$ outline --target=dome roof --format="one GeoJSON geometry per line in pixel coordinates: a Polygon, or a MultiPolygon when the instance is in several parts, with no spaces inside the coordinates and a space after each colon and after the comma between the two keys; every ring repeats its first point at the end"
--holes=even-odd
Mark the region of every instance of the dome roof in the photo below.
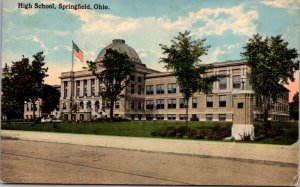
{"type": "Polygon", "coordinates": [[[101,50],[96,59],[96,61],[101,61],[103,59],[107,49],[111,49],[116,50],[120,53],[124,53],[125,52],[129,57],[132,61],[136,62],[141,63],[141,61],[136,51],[131,47],[126,44],[125,45],[125,40],[121,39],[114,39],[111,44],[107,46],[103,49],[101,50]]]}

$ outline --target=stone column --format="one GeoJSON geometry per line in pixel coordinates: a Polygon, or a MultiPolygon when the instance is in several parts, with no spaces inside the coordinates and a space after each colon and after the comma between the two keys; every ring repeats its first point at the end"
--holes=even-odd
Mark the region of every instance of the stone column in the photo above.
{"type": "Polygon", "coordinates": [[[83,80],[80,80],[80,91],[79,96],[82,97],[83,97],[83,92],[84,94],[83,89],[84,89],[83,82],[84,84],[83,80]]]}
{"type": "Polygon", "coordinates": [[[231,136],[236,140],[241,140],[243,136],[247,136],[250,135],[252,140],[254,139],[254,135],[253,116],[253,97],[254,95],[252,91],[245,91],[243,90],[238,93],[233,93],[233,105],[234,103],[233,110],[233,121],[232,132],[231,136]]]}
{"type": "Polygon", "coordinates": [[[87,82],[87,95],[88,97],[92,95],[91,90],[91,79],[88,79],[87,82]]]}

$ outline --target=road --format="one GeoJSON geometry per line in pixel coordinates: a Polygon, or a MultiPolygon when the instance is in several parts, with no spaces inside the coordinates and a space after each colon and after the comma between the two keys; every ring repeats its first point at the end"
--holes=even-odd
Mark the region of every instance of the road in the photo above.
{"type": "Polygon", "coordinates": [[[296,185],[297,181],[297,168],[294,166],[286,166],[275,164],[252,163],[244,161],[235,161],[226,159],[206,158],[191,156],[162,153],[154,153],[137,151],[120,149],[64,144],[17,140],[1,140],[1,181],[9,183],[25,183],[78,184],[130,184],[191,185],[191,184],[202,185],[296,185]]]}

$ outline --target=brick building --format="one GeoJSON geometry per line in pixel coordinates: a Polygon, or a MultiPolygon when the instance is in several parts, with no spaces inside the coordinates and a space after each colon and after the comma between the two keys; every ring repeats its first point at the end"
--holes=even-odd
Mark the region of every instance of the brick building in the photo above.
{"type": "MultiPolygon", "coordinates": [[[[130,84],[122,91],[125,97],[115,103],[114,110],[114,115],[116,116],[129,118],[133,120],[185,120],[186,103],[184,100],[174,77],[169,72],[161,72],[148,68],[141,61],[135,50],[127,45],[124,40],[116,39],[109,45],[102,50],[96,58],[96,62],[100,63],[104,56],[106,49],[111,48],[123,53],[124,51],[136,65],[135,71],[131,78],[130,84]]],[[[229,76],[218,81],[213,84],[212,94],[207,95],[202,93],[196,93],[188,102],[189,114],[188,118],[194,118],[200,121],[233,121],[243,123],[243,124],[252,121],[252,115],[254,120],[262,120],[261,102],[260,97],[255,95],[248,81],[248,73],[251,71],[244,60],[239,60],[235,61],[229,61],[212,63],[207,75],[218,74],[225,74],[229,76]]],[[[74,72],[74,79],[71,79],[72,72],[65,72],[61,73],[61,88],[60,111],[64,120],[89,120],[100,117],[107,116],[109,112],[108,103],[101,99],[98,95],[100,87],[100,83],[92,73],[85,70],[74,72]],[[76,111],[71,108],[75,103],[77,107],[76,111]]],[[[270,119],[277,121],[286,121],[289,119],[288,90],[286,90],[279,98],[270,112],[270,119]]]]}

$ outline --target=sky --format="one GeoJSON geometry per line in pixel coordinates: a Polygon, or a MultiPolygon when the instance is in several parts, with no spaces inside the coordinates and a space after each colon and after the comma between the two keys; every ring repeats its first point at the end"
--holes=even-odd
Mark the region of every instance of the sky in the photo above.
{"type": "MultiPolygon", "coordinates": [[[[49,76],[44,80],[48,84],[60,84],[59,75],[63,72],[71,70],[72,58],[72,39],[83,52],[85,60],[95,60],[100,51],[115,39],[124,39],[128,45],[135,49],[143,63],[149,68],[164,71],[163,64],[157,62],[162,56],[162,51],[159,44],[170,45],[171,39],[186,30],[191,31],[192,39],[206,39],[205,45],[210,47],[207,55],[200,58],[204,63],[221,62],[232,60],[238,60],[242,58],[243,47],[253,34],[260,33],[263,37],[280,35],[289,43],[289,48],[295,48],[300,52],[300,0],[229,0],[225,1],[215,0],[94,0],[37,0],[33,1],[23,0],[3,0],[2,5],[2,67],[6,62],[9,66],[12,61],[20,61],[23,55],[32,59],[32,55],[44,50],[49,76]],[[83,10],[66,9],[66,10],[59,9],[59,3],[64,5],[89,4],[93,9],[83,10]],[[54,4],[57,9],[42,9],[34,8],[35,4],[54,4]],[[18,8],[18,3],[32,3],[33,9],[18,8]],[[94,5],[106,6],[110,9],[94,9],[94,5]]],[[[295,73],[296,81],[286,86],[291,90],[290,97],[299,89],[299,72],[295,73]]],[[[80,70],[87,65],[75,58],[74,65],[74,70],[80,70]]]]}

